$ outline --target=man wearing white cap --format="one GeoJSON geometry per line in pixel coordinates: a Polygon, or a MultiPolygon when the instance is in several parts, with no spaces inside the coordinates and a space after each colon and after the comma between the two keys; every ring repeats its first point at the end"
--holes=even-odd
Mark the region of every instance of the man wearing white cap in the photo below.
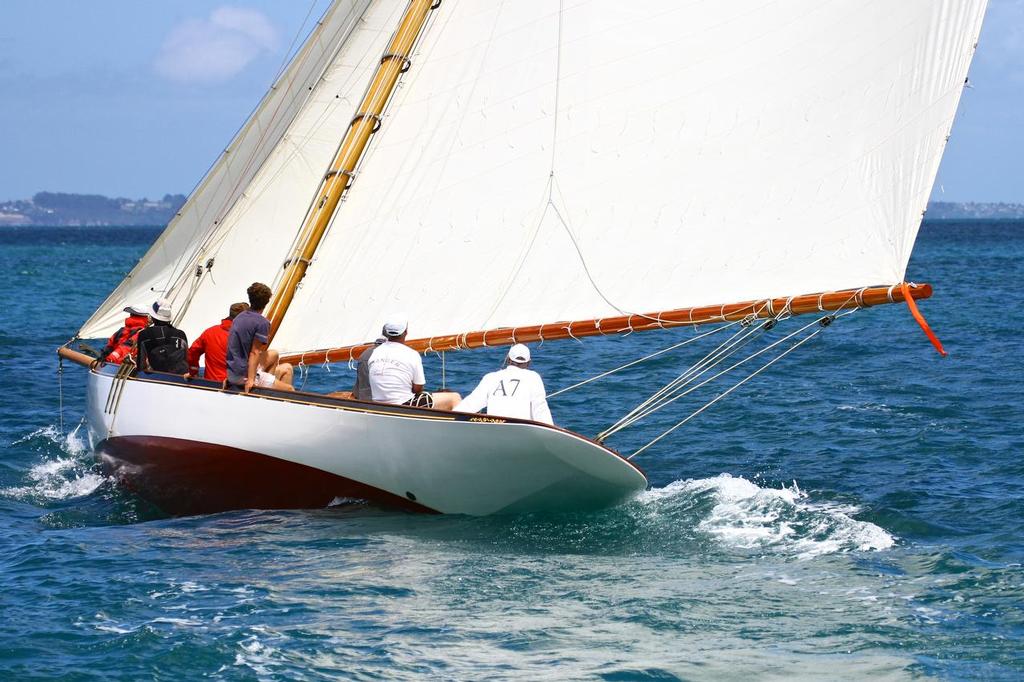
{"type": "Polygon", "coordinates": [[[158,299],[148,313],[152,324],[140,332],[137,338],[138,356],[138,367],[147,372],[163,372],[185,375],[189,370],[187,359],[188,340],[184,332],[174,327],[171,322],[172,313],[170,300],[158,299]]]}
{"type": "Polygon", "coordinates": [[[548,424],[554,424],[546,399],[546,392],[540,375],[535,371],[528,369],[531,357],[529,348],[522,344],[515,344],[510,349],[507,356],[508,365],[502,370],[486,374],[476,388],[463,400],[455,406],[454,410],[460,412],[478,412],[486,407],[488,415],[528,419],[548,424]]]}
{"type": "Polygon", "coordinates": [[[376,346],[366,360],[369,386],[373,401],[393,404],[418,406],[449,410],[460,400],[458,393],[438,393],[433,395],[423,390],[426,383],[422,360],[419,354],[404,344],[407,334],[407,319],[402,313],[389,316],[382,329],[383,342],[376,346]]]}

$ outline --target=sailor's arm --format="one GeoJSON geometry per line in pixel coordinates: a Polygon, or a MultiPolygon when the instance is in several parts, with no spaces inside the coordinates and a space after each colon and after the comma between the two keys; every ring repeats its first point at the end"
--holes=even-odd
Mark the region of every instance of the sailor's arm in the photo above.
{"type": "Polygon", "coordinates": [[[413,372],[412,385],[412,390],[414,395],[422,392],[426,383],[425,378],[425,374],[422,363],[421,357],[417,354],[413,372]]]}
{"type": "Polygon", "coordinates": [[[187,360],[189,367],[189,371],[192,376],[198,376],[199,372],[199,359],[205,352],[205,333],[197,338],[189,348],[187,354],[187,360]]]}
{"type": "Polygon", "coordinates": [[[266,350],[268,344],[254,338],[248,358],[247,375],[244,390],[247,394],[255,384],[255,379],[260,356],[264,350],[266,350]]]}
{"type": "Polygon", "coordinates": [[[137,368],[147,373],[152,371],[148,358],[148,355],[146,349],[146,342],[149,339],[137,339],[136,341],[137,345],[137,368]]]}
{"type": "Polygon", "coordinates": [[[124,330],[123,326],[109,338],[107,344],[101,349],[98,360],[103,361],[111,354],[118,344],[117,342],[119,338],[124,330]]]}

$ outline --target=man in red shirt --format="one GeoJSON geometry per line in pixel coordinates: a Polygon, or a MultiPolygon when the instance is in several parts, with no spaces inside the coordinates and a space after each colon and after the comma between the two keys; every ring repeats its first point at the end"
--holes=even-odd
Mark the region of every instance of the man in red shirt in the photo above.
{"type": "Polygon", "coordinates": [[[99,361],[114,364],[121,364],[127,357],[136,358],[136,338],[141,330],[149,324],[148,310],[146,306],[136,306],[124,307],[124,312],[129,313],[123,326],[111,336],[107,343],[100,353],[99,361]]]}
{"type": "Polygon", "coordinates": [[[199,336],[189,348],[187,357],[191,376],[196,377],[199,373],[199,358],[205,354],[206,361],[205,365],[204,378],[213,381],[222,382],[227,378],[226,365],[227,344],[233,320],[238,315],[249,308],[249,304],[244,302],[231,305],[228,317],[222,320],[220,324],[209,327],[199,336]]]}

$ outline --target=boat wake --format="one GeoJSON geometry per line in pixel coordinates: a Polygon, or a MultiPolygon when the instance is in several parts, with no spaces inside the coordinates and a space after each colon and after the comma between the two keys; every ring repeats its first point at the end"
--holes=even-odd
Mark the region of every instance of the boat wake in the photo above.
{"type": "Polygon", "coordinates": [[[722,474],[712,478],[674,482],[662,488],[651,489],[640,496],[639,501],[642,505],[658,507],[683,503],[688,507],[701,500],[711,507],[702,514],[696,529],[714,539],[716,543],[730,549],[770,551],[796,555],[800,559],[836,553],[887,549],[895,544],[895,538],[876,524],[852,518],[859,510],[854,506],[815,502],[794,483],[792,488],[763,488],[741,477],[722,474]]]}
{"type": "Polygon", "coordinates": [[[68,433],[63,435],[55,426],[41,428],[16,441],[11,445],[36,449],[43,457],[42,461],[32,466],[27,473],[27,484],[0,489],[0,496],[26,501],[40,502],[71,499],[91,494],[105,481],[105,477],[94,471],[91,457],[87,456],[89,448],[84,438],[80,433],[81,424],[68,433]]]}

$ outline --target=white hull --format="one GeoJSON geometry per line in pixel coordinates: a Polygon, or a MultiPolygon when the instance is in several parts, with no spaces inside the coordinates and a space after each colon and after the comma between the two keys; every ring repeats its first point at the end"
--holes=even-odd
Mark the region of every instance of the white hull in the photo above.
{"type": "Polygon", "coordinates": [[[216,390],[210,384],[186,386],[180,380],[151,378],[116,379],[110,367],[89,373],[87,410],[90,434],[104,464],[119,479],[170,513],[202,513],[227,509],[325,506],[338,497],[354,497],[418,511],[479,515],[608,507],[627,499],[647,487],[645,475],[614,452],[575,433],[532,422],[327,399],[309,394],[270,393],[244,395],[216,390]]]}

